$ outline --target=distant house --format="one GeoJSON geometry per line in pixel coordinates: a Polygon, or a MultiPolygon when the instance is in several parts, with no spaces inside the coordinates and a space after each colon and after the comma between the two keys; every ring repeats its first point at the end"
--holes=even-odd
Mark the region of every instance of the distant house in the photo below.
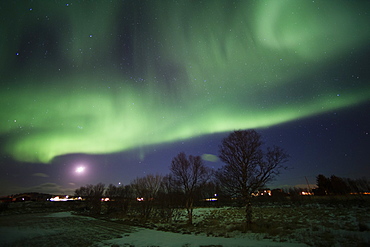
{"type": "Polygon", "coordinates": [[[283,190],[279,188],[274,189],[264,188],[266,189],[261,189],[256,192],[252,193],[252,196],[268,196],[277,197],[288,196],[288,194],[284,192],[283,191],[283,190]]]}
{"type": "Polygon", "coordinates": [[[271,196],[271,190],[268,188],[264,188],[266,189],[260,189],[256,192],[252,193],[252,196],[271,196]]]}

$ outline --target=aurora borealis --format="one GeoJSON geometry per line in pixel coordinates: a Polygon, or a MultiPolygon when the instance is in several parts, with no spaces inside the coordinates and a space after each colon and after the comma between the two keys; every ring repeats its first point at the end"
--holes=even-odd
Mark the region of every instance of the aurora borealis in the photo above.
{"type": "Polygon", "coordinates": [[[177,142],[219,134],[237,129],[273,127],[369,103],[370,93],[368,62],[370,32],[368,28],[370,4],[366,1],[298,1],[294,0],[276,1],[135,1],[63,1],[14,1],[0,4],[0,48],[1,54],[0,121],[1,152],[6,159],[29,164],[51,164],[59,157],[72,154],[107,155],[141,149],[139,160],[146,157],[145,147],[177,142]]]}

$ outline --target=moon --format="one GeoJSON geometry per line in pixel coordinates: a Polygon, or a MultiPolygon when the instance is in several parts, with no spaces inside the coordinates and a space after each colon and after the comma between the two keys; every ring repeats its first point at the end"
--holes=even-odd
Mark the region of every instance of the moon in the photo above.
{"type": "Polygon", "coordinates": [[[85,167],[81,166],[80,166],[76,168],[75,172],[79,174],[83,173],[85,171],[85,167]]]}

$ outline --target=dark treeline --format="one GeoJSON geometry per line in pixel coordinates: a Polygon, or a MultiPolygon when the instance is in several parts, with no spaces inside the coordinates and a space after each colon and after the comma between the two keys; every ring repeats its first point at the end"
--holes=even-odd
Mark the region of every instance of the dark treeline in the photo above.
{"type": "Polygon", "coordinates": [[[364,178],[357,179],[343,178],[333,175],[330,177],[325,177],[323,174],[318,175],[316,180],[318,189],[314,189],[315,195],[344,195],[352,193],[353,194],[358,194],[370,191],[370,184],[368,179],[364,178]]]}
{"type": "MultiPolygon", "coordinates": [[[[160,175],[148,175],[133,180],[130,184],[117,186],[111,184],[106,187],[100,183],[96,185],[87,185],[80,188],[75,191],[75,196],[80,196],[85,199],[85,207],[81,209],[93,214],[104,214],[120,216],[143,221],[151,220],[155,219],[165,223],[170,223],[179,218],[185,208],[188,214],[188,223],[191,224],[192,216],[192,209],[195,207],[202,207],[245,206],[243,199],[233,197],[225,191],[214,176],[208,177],[190,190],[170,173],[164,176],[160,175]],[[109,201],[101,203],[101,198],[108,197],[109,201]],[[189,197],[191,197],[191,205],[188,204],[189,197]]],[[[296,203],[301,203],[311,198],[331,198],[331,196],[347,196],[351,194],[357,194],[356,198],[350,199],[361,199],[362,194],[370,191],[370,181],[365,178],[358,179],[342,178],[336,176],[326,177],[322,175],[317,175],[317,188],[313,189],[314,195],[319,197],[303,196],[301,192],[307,192],[306,189],[293,187],[289,188],[272,190],[271,196],[266,195],[253,197],[253,202],[257,204],[269,202],[296,203]]],[[[208,169],[207,176],[211,175],[215,172],[208,169]]]]}
{"type": "MultiPolygon", "coordinates": [[[[116,186],[111,184],[106,188],[104,184],[90,185],[83,186],[75,191],[75,196],[79,196],[86,200],[86,207],[81,209],[93,214],[105,213],[110,214],[118,214],[125,217],[139,219],[145,221],[149,219],[158,219],[163,222],[170,223],[180,216],[182,209],[186,209],[188,225],[192,225],[193,211],[194,207],[203,206],[226,206],[235,205],[245,207],[245,227],[251,226],[252,220],[252,203],[262,202],[266,200],[274,199],[280,201],[302,201],[302,189],[294,188],[287,190],[271,190],[270,199],[267,195],[252,197],[285,168],[284,164],[290,156],[280,147],[274,146],[263,150],[261,137],[254,129],[244,131],[235,131],[222,141],[219,151],[219,158],[226,164],[216,171],[206,166],[201,157],[180,153],[172,159],[169,175],[150,175],[136,178],[127,185],[116,186]],[[101,203],[102,197],[109,197],[109,202],[101,203]]],[[[327,178],[321,174],[317,176],[317,188],[313,190],[315,195],[343,195],[353,193],[359,194],[366,191],[370,191],[369,181],[365,179],[350,179],[333,176],[327,178]]]]}
{"type": "Polygon", "coordinates": [[[179,208],[186,208],[188,224],[192,225],[193,208],[203,203],[211,203],[217,196],[217,203],[231,201],[231,198],[236,198],[246,209],[245,222],[248,226],[252,220],[252,210],[251,201],[252,193],[261,188],[278,174],[282,170],[286,168],[283,164],[287,161],[289,156],[282,148],[275,146],[262,150],[262,139],[260,134],[253,130],[240,130],[233,132],[221,142],[218,158],[226,164],[216,171],[206,166],[200,156],[194,156],[181,153],[174,157],[170,166],[170,173],[164,176],[160,175],[148,175],[144,177],[134,179],[129,185],[118,187],[110,184],[105,191],[103,184],[87,185],[76,190],[75,195],[86,199],[88,209],[93,213],[101,212],[100,198],[104,196],[109,197],[111,201],[107,209],[109,213],[118,212],[127,215],[140,215],[143,220],[154,217],[158,217],[168,222],[175,218],[179,208]]]}
{"type": "Polygon", "coordinates": [[[92,214],[101,214],[101,213],[131,218],[139,219],[143,221],[150,219],[159,219],[164,222],[169,223],[181,215],[180,210],[185,208],[188,213],[188,221],[191,225],[193,207],[209,205],[215,206],[220,201],[214,202],[207,201],[207,199],[215,197],[215,194],[219,191],[218,187],[213,181],[209,181],[194,187],[191,192],[183,189],[171,175],[150,175],[143,177],[134,179],[129,185],[124,185],[116,186],[111,184],[102,190],[105,185],[100,183],[96,185],[89,185],[83,186],[75,191],[75,195],[83,198],[86,202],[84,207],[80,209],[92,214]],[[102,204],[101,200],[106,197],[110,200],[102,204]],[[191,200],[191,205],[188,201],[191,200]]]}

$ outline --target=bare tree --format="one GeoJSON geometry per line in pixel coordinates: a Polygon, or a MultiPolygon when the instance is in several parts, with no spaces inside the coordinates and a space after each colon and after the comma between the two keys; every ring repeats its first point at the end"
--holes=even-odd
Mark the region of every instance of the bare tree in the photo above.
{"type": "Polygon", "coordinates": [[[173,178],[172,174],[169,174],[165,176],[164,175],[161,185],[157,198],[158,198],[160,209],[159,213],[161,218],[167,223],[171,223],[173,219],[178,219],[181,215],[180,206],[184,204],[182,202],[183,198],[183,194],[180,190],[173,178]]]}
{"type": "Polygon", "coordinates": [[[105,184],[99,183],[96,185],[88,184],[88,185],[80,187],[80,188],[75,190],[75,194],[76,196],[80,196],[83,198],[85,198],[93,214],[99,214],[101,209],[101,200],[103,196],[105,188],[105,184]]]}
{"type": "Polygon", "coordinates": [[[108,212],[111,213],[122,213],[126,216],[131,201],[133,200],[133,193],[132,188],[130,185],[122,186],[124,185],[118,186],[116,186],[112,184],[110,184],[106,190],[105,195],[110,198],[110,200],[108,204],[108,212]]]}
{"type": "Polygon", "coordinates": [[[192,225],[193,207],[194,201],[197,191],[204,183],[208,181],[211,175],[211,169],[205,166],[200,156],[193,156],[191,155],[187,158],[185,153],[181,152],[177,156],[173,158],[172,163],[170,169],[174,180],[179,189],[184,193],[185,205],[188,215],[188,223],[192,225]]]}
{"type": "Polygon", "coordinates": [[[225,190],[231,195],[242,199],[245,204],[246,210],[246,224],[248,228],[252,221],[251,193],[262,187],[268,182],[272,180],[283,169],[287,168],[281,164],[286,162],[289,156],[282,148],[275,146],[271,148],[267,148],[267,152],[262,151],[262,144],[261,135],[254,130],[239,130],[232,133],[221,142],[219,153],[220,151],[219,158],[227,165],[225,165],[217,171],[216,176],[225,190]]]}
{"type": "Polygon", "coordinates": [[[137,198],[142,198],[141,204],[142,206],[142,214],[144,217],[144,219],[148,219],[150,216],[153,210],[153,202],[155,199],[161,186],[162,180],[163,180],[163,176],[159,175],[149,175],[140,178],[136,178],[131,184],[135,194],[137,198]]]}

